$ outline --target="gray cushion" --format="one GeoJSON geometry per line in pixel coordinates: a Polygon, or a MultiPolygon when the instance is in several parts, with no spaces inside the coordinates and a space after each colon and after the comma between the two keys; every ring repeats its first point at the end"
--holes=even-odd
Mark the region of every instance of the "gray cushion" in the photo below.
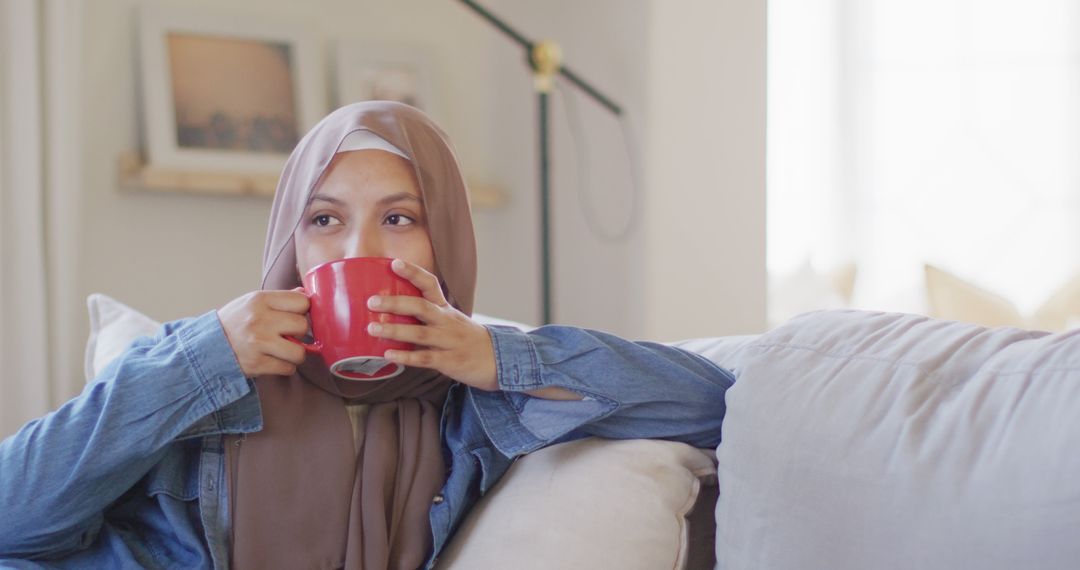
{"type": "Polygon", "coordinates": [[[992,329],[911,315],[845,311],[808,313],[725,354],[727,365],[737,369],[737,383],[728,393],[722,443],[718,449],[720,494],[717,510],[717,557],[719,569],[953,569],[1080,568],[1080,331],[1053,335],[1006,328],[992,329]]]}

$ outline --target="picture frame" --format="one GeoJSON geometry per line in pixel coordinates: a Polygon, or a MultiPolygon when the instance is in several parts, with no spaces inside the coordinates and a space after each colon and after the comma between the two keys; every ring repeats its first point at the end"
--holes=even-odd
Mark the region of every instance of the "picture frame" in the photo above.
{"type": "Polygon", "coordinates": [[[433,113],[432,62],[428,54],[418,48],[380,45],[353,41],[339,41],[336,45],[336,105],[341,106],[355,102],[369,100],[393,100],[412,105],[428,113],[433,113]]]}
{"type": "Polygon", "coordinates": [[[210,12],[172,6],[143,6],[139,16],[139,32],[143,130],[147,166],[170,171],[279,175],[288,156],[301,136],[327,113],[326,82],[322,51],[318,39],[302,24],[269,20],[247,14],[221,11],[210,12]]]}

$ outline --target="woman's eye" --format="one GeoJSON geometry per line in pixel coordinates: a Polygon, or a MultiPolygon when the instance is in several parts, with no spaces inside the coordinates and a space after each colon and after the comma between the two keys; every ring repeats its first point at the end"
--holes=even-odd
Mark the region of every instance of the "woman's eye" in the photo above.
{"type": "Polygon", "coordinates": [[[326,227],[324,226],[338,225],[341,223],[338,219],[330,215],[324,214],[322,215],[318,215],[312,218],[312,223],[317,226],[326,227]]]}
{"type": "Polygon", "coordinates": [[[415,223],[415,220],[406,215],[400,214],[392,214],[386,217],[385,222],[390,225],[399,225],[397,226],[409,225],[415,223]]]}

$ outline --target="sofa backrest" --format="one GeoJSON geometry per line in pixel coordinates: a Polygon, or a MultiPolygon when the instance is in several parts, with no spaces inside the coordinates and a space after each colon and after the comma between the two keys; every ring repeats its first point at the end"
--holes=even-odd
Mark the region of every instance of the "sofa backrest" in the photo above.
{"type": "Polygon", "coordinates": [[[736,370],[737,382],[727,395],[727,414],[718,451],[717,559],[719,568],[831,569],[1080,568],[1080,331],[1053,335],[1010,328],[992,329],[912,315],[844,310],[807,313],[770,332],[727,347],[720,363],[736,370]]]}

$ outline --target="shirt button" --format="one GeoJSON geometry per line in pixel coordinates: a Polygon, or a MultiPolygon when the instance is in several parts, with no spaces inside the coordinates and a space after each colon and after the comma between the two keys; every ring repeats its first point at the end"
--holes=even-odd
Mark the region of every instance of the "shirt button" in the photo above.
{"type": "Polygon", "coordinates": [[[443,503],[445,499],[443,495],[439,494],[434,496],[433,501],[434,504],[439,504],[443,503]]]}

